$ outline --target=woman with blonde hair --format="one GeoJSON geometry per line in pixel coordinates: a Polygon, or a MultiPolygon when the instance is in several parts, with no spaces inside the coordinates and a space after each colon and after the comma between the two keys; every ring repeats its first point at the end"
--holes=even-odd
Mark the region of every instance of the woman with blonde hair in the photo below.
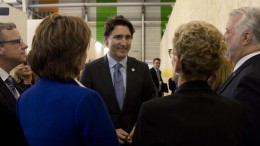
{"type": "Polygon", "coordinates": [[[174,71],[179,74],[178,81],[178,87],[173,94],[159,99],[153,99],[146,102],[142,105],[136,126],[136,130],[133,140],[133,146],[172,146],[176,145],[187,146],[195,145],[204,146],[232,146],[245,145],[244,128],[244,112],[242,107],[239,102],[221,96],[212,91],[207,82],[208,78],[212,76],[219,68],[223,62],[223,51],[225,48],[223,41],[223,37],[220,31],[214,26],[206,22],[200,21],[193,21],[182,25],[176,30],[173,40],[174,56],[172,61],[173,63],[174,71]]]}

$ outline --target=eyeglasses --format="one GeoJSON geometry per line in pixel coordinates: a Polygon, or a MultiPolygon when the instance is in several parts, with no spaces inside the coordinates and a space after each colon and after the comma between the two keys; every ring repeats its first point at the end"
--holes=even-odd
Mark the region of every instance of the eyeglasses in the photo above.
{"type": "Polygon", "coordinates": [[[168,49],[168,53],[171,59],[172,58],[173,58],[174,55],[173,50],[174,49],[168,49]]]}
{"type": "Polygon", "coordinates": [[[23,39],[18,39],[14,40],[4,41],[0,42],[0,44],[9,43],[15,44],[16,45],[20,45],[21,46],[23,42],[23,39]]]}

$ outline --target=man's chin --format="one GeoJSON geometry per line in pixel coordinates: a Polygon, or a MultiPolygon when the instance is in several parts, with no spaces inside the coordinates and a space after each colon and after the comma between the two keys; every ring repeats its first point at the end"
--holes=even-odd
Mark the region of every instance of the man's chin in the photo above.
{"type": "Polygon", "coordinates": [[[23,57],[20,61],[20,63],[27,62],[26,56],[24,59],[23,57]]]}
{"type": "Polygon", "coordinates": [[[127,56],[128,52],[126,51],[122,52],[119,52],[118,54],[119,56],[124,58],[125,57],[127,56]]]}

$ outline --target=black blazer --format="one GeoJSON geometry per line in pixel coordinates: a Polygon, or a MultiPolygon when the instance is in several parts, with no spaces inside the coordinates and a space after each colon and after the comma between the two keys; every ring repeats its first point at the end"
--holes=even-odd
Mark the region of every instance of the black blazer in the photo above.
{"type": "Polygon", "coordinates": [[[182,84],[175,92],[173,95],[170,95],[163,98],[155,99],[146,102],[142,105],[135,132],[133,139],[133,146],[241,146],[246,144],[246,141],[244,133],[244,112],[242,107],[239,102],[222,97],[213,92],[205,81],[191,81],[182,84]]]}
{"type": "MultiPolygon", "coordinates": [[[[153,66],[150,70],[151,75],[154,83],[157,88],[158,91],[159,88],[159,82],[156,71],[154,67],[153,66]]],[[[161,97],[163,92],[168,92],[168,88],[167,84],[164,83],[161,76],[161,72],[159,69],[160,82],[161,80],[162,84],[161,91],[158,92],[158,96],[161,97]]]]}
{"type": "Polygon", "coordinates": [[[157,92],[156,88],[153,83],[149,69],[147,64],[139,61],[134,58],[130,57],[127,58],[126,89],[126,93],[122,111],[120,109],[118,105],[111,77],[107,56],[105,56],[100,58],[86,64],[80,80],[83,85],[96,91],[101,94],[105,102],[112,120],[114,124],[115,128],[123,128],[126,132],[130,132],[133,126],[136,122],[140,107],[143,102],[157,96],[157,92]]]}
{"type": "MultiPolygon", "coordinates": [[[[159,79],[158,79],[156,71],[154,67],[153,66],[150,70],[152,77],[154,83],[158,90],[159,86],[159,79]]],[[[159,69],[160,81],[164,82],[163,81],[161,76],[161,72],[159,69]]]]}
{"type": "Polygon", "coordinates": [[[249,137],[249,141],[252,146],[260,146],[260,91],[260,55],[256,55],[245,62],[233,73],[231,75],[218,90],[217,93],[230,98],[235,99],[241,102],[244,106],[245,107],[247,120],[246,119],[247,125],[247,130],[249,137]]]}
{"type": "MultiPolygon", "coordinates": [[[[27,144],[21,128],[19,123],[16,117],[16,102],[17,102],[15,98],[9,89],[4,82],[0,76],[0,117],[1,115],[0,124],[0,145],[18,146],[26,146],[27,144]]],[[[23,90],[15,83],[15,86],[19,93],[22,94],[23,90]]]]}

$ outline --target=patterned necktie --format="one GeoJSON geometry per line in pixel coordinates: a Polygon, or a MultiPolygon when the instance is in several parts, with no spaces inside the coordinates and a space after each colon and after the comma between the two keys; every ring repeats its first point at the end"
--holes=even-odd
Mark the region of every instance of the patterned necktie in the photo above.
{"type": "Polygon", "coordinates": [[[122,110],[123,105],[124,101],[125,91],[123,77],[120,71],[120,69],[122,65],[119,63],[117,63],[114,67],[114,87],[118,103],[121,110],[122,110]]]}
{"type": "Polygon", "coordinates": [[[7,85],[9,89],[12,93],[16,99],[18,99],[18,95],[15,88],[14,83],[14,81],[12,77],[11,76],[10,74],[7,79],[6,78],[5,82],[7,85]]]}

